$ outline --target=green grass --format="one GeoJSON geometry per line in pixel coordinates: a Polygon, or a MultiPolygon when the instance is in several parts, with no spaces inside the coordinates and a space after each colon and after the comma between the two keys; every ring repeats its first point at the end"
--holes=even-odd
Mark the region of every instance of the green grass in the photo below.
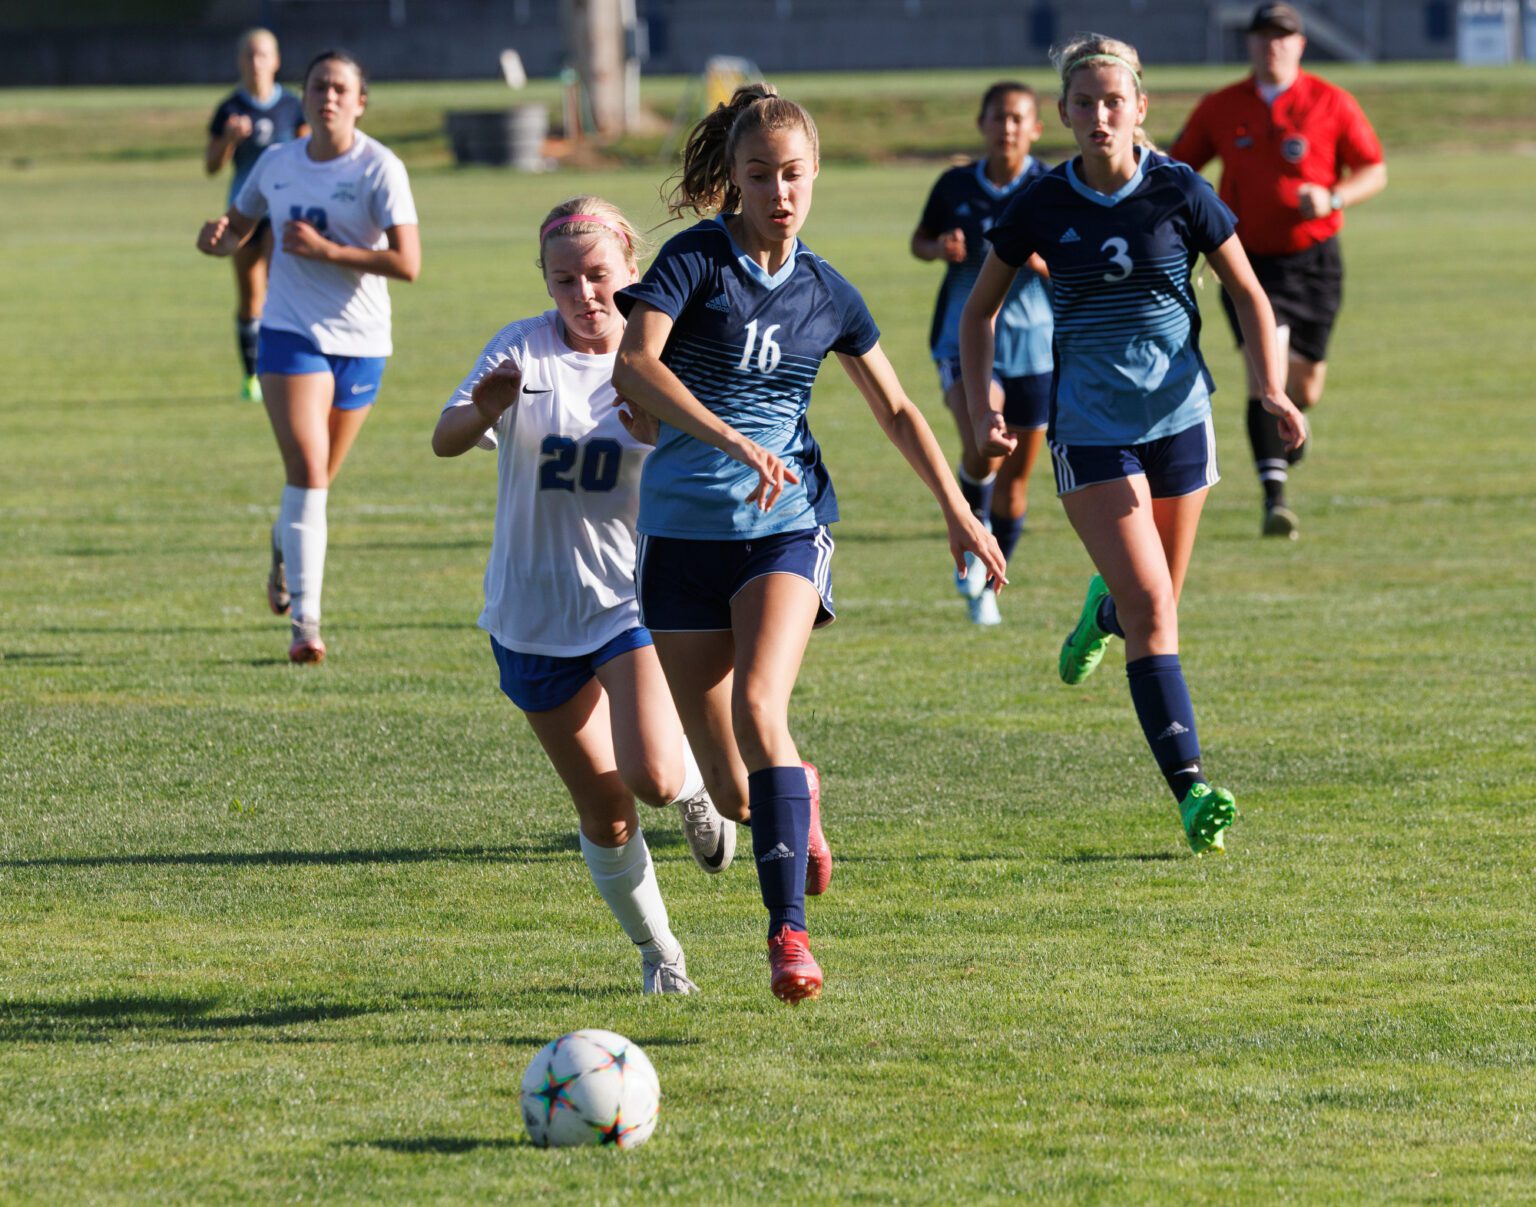
{"type": "MultiPolygon", "coordinates": [[[[973,151],[975,106],[986,86],[1000,78],[1020,78],[1041,90],[1048,110],[1056,89],[1048,68],[1034,67],[900,73],[839,73],[773,76],[782,93],[807,104],[819,122],[823,153],[828,160],[875,162],[914,157],[932,158],[973,151]]],[[[206,141],[207,120],[222,90],[203,86],[0,90],[0,163],[25,166],[86,159],[108,161],[180,159],[206,141]]],[[[1315,69],[1355,92],[1390,151],[1434,149],[1474,152],[1536,147],[1535,65],[1473,70],[1448,63],[1395,63],[1370,67],[1324,64],[1315,69]]],[[[426,83],[385,81],[373,85],[365,126],[399,152],[413,168],[446,166],[451,161],[442,114],[449,108],[500,108],[515,103],[545,104],[557,125],[561,109],[559,83],[539,78],[514,95],[498,80],[426,83]]],[[[1199,95],[1236,79],[1240,67],[1153,67],[1146,76],[1152,99],[1148,131],[1160,143],[1170,142],[1199,95]]],[[[689,83],[684,77],[646,77],[642,101],[650,128],[606,149],[608,158],[635,166],[654,163],[689,83]]],[[[1041,152],[1055,159],[1067,153],[1069,138],[1060,123],[1047,111],[1041,152]]]]}
{"type": "MultiPolygon", "coordinates": [[[[811,920],[829,985],[824,1001],[791,1012],[768,997],[758,893],[747,862],[715,880],[697,874],[670,815],[650,822],[661,880],[702,998],[642,1003],[635,958],[585,880],[568,800],[496,681],[475,619],[494,496],[491,458],[436,461],[426,443],[441,402],[495,326],[544,305],[532,263],[534,223],[555,199],[590,187],[656,222],[657,169],[533,178],[415,163],[427,268],[417,285],[396,288],[396,346],[379,407],[332,496],[326,666],[294,669],[262,598],[265,534],[281,487],[275,450],[259,409],[236,403],[230,273],[190,247],[223,191],[200,177],[196,135],[163,158],[106,154],[101,112],[132,119],[143,93],[0,95],[0,105],[56,123],[29,169],[0,166],[0,847],[0,1177],[5,1201],[315,1199],[666,1201],[1528,1202],[1536,1142],[1530,896],[1536,669],[1530,299],[1536,286],[1536,157],[1426,149],[1394,157],[1389,191],[1350,217],[1348,298],[1313,451],[1294,479],[1305,538],[1294,546],[1259,541],[1238,368],[1216,315],[1208,329],[1226,481],[1213,493],[1182,611],[1185,653],[1210,766],[1243,810],[1224,862],[1192,860],[1130,712],[1117,651],[1081,690],[1054,682],[1055,653],[1090,570],[1042,476],[998,630],[974,632],[951,592],[936,512],[835,369],[824,374],[812,413],[845,505],[836,568],[840,623],[813,640],[792,716],[804,752],[822,766],[838,874],[811,920]],[[538,1045],[575,1026],[610,1026],[648,1047],[667,1095],[657,1137],[635,1154],[539,1153],[522,1142],[515,1086],[538,1045]]],[[[935,165],[828,163],[806,238],[864,289],[901,375],[951,445],[923,342],[936,274],[904,250],[935,165]]],[[[1396,74],[1403,113],[1419,103],[1414,74],[1396,74]]]]}

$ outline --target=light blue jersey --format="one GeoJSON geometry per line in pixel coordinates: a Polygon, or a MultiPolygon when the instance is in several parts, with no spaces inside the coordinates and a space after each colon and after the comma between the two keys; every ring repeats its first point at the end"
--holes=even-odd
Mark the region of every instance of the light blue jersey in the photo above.
{"type": "Polygon", "coordinates": [[[1236,220],[1208,183],[1191,169],[1155,152],[1142,151],[1135,176],[1111,196],[1099,193],[1081,181],[1071,162],[1058,167],[1013,201],[987,235],[1001,260],[1021,266],[1031,253],[1039,253],[1050,268],[1054,288],[1056,372],[1049,439],[1061,444],[1126,445],[1162,438],[1206,422],[1214,386],[1198,348],[1200,320],[1190,278],[1196,255],[1214,250],[1234,234],[1236,220]]]}
{"type": "Polygon", "coordinates": [[[656,448],[644,465],[638,528],[644,535],[697,539],[741,539],[813,529],[838,519],[835,493],[806,419],[812,386],[825,355],[833,351],[860,357],[876,344],[879,333],[860,295],[840,274],[801,243],[777,273],[771,275],[741,251],[719,218],[701,222],[667,241],[641,282],[620,291],[617,302],[626,314],[641,301],[672,317],[674,328],[661,358],[699,402],[743,435],[778,455],[798,477],[766,513],[746,499],[758,483],[758,473],[708,444],[663,423],[656,448]]]}
{"type": "MultiPolygon", "coordinates": [[[[946,171],[933,186],[918,227],[932,238],[958,228],[965,236],[967,255],[963,263],[948,264],[937,298],[929,339],[934,360],[940,362],[959,359],[959,318],[988,253],[985,235],[1010,200],[1049,171],[1045,165],[1029,156],[1017,177],[1000,187],[986,177],[985,160],[946,171]]],[[[1009,379],[1051,372],[1053,323],[1050,284],[1032,272],[1022,271],[1016,276],[995,323],[994,372],[1009,379]]]]}

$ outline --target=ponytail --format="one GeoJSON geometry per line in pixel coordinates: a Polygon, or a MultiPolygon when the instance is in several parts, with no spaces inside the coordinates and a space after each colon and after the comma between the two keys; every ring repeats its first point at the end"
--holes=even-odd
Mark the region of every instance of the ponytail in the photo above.
{"type": "Polygon", "coordinates": [[[803,107],[780,96],[772,85],[761,81],[739,87],[727,103],[722,103],[697,123],[688,136],[676,184],[666,202],[670,215],[681,218],[686,210],[700,216],[708,212],[734,212],[740,208],[740,193],[730,178],[735,152],[741,139],[753,133],[798,127],[807,137],[814,160],[819,160],[819,141],[814,121],[803,107]]]}

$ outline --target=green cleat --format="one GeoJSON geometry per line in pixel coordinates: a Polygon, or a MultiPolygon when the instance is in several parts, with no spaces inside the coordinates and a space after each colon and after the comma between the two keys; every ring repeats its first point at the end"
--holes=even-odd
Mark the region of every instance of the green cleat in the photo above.
{"type": "Polygon", "coordinates": [[[1097,668],[1112,635],[1099,628],[1097,621],[1098,610],[1102,601],[1110,592],[1101,576],[1096,574],[1090,581],[1087,593],[1077,625],[1064,641],[1059,656],[1059,673],[1063,682],[1070,685],[1080,684],[1097,668]]]}
{"type": "Polygon", "coordinates": [[[1191,787],[1179,806],[1182,823],[1191,849],[1197,855],[1225,853],[1224,832],[1235,820],[1235,800],[1231,793],[1223,789],[1213,789],[1208,784],[1198,783],[1191,787]]]}
{"type": "Polygon", "coordinates": [[[241,391],[241,400],[248,402],[263,402],[263,395],[259,379],[256,375],[249,375],[244,379],[241,391]]]}

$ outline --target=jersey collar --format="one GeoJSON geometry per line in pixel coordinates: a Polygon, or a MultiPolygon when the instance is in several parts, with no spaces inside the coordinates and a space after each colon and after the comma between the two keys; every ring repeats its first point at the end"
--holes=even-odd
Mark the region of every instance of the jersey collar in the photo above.
{"type": "Polygon", "coordinates": [[[266,111],[276,105],[283,95],[283,89],[281,85],[275,84],[272,92],[268,99],[264,101],[257,99],[242,86],[237,89],[238,95],[252,108],[266,111]]]}
{"type": "Polygon", "coordinates": [[[798,256],[804,250],[804,246],[797,237],[795,244],[785,262],[776,273],[771,274],[741,249],[732,236],[724,221],[726,215],[720,214],[713,219],[718,224],[728,240],[732,251],[736,256],[738,263],[746,274],[771,292],[790,278],[794,270],[798,256]]]}
{"type": "Polygon", "coordinates": [[[975,175],[981,187],[994,197],[1003,197],[1015,190],[1032,168],[1034,163],[1032,156],[1027,155],[1018,174],[1003,186],[996,185],[986,175],[986,158],[977,161],[975,167],[975,175]]]}
{"type": "Polygon", "coordinates": [[[1112,194],[1101,193],[1085,183],[1079,178],[1075,170],[1075,159],[1067,162],[1066,169],[1067,179],[1072,188],[1081,196],[1103,207],[1113,207],[1134,192],[1142,181],[1147,160],[1144,147],[1136,147],[1137,165],[1135,172],[1129,180],[1112,194]]]}

